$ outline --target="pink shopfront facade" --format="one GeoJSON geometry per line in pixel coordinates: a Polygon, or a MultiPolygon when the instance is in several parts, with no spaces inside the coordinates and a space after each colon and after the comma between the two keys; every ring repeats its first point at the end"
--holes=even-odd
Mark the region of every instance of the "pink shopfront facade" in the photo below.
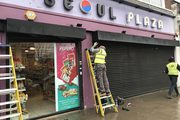
{"type": "MultiPolygon", "coordinates": [[[[114,97],[118,96],[129,97],[154,91],[167,88],[167,82],[162,80],[167,78],[160,72],[167,61],[168,57],[174,54],[174,47],[180,44],[174,40],[174,32],[173,14],[169,11],[162,9],[151,10],[146,4],[138,2],[133,3],[130,1],[120,3],[116,1],[108,0],[104,1],[100,0],[25,0],[0,0],[0,44],[23,43],[52,43],[56,45],[56,47],[63,45],[64,49],[73,49],[75,54],[74,55],[76,66],[73,70],[76,72],[77,77],[76,82],[78,85],[78,99],[77,97],[78,104],[71,107],[58,107],[58,103],[56,103],[56,110],[53,112],[56,114],[78,109],[92,108],[94,104],[92,94],[92,89],[90,83],[89,73],[85,55],[85,49],[90,48],[94,41],[96,41],[106,46],[108,55],[107,60],[107,71],[112,93],[114,97]],[[36,14],[35,20],[31,20],[27,18],[28,16],[27,12],[31,12],[29,16],[36,14]],[[70,43],[71,47],[66,48],[70,43]]],[[[62,68],[56,64],[63,61],[60,56],[58,60],[58,51],[63,48],[59,48],[56,52],[54,50],[55,88],[62,87],[60,83],[56,82],[57,79],[61,79],[61,77],[58,78],[58,70],[62,68]]],[[[0,88],[6,88],[8,83],[4,81],[0,81],[0,88]]],[[[55,103],[61,98],[58,97],[59,92],[55,90],[55,103]]],[[[0,100],[3,101],[7,99],[7,97],[1,97],[0,100]]],[[[66,84],[68,79],[64,78],[63,83],[66,84]]],[[[63,52],[62,59],[64,54],[63,52]]]]}

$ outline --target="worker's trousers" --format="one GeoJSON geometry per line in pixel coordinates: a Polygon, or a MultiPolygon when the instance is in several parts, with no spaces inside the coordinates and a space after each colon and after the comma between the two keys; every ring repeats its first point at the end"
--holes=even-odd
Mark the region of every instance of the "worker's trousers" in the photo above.
{"type": "Polygon", "coordinates": [[[177,86],[177,77],[175,76],[169,76],[171,84],[169,90],[168,94],[171,95],[172,95],[173,90],[175,90],[177,96],[178,94],[179,96],[179,92],[177,86]]]}
{"type": "Polygon", "coordinates": [[[95,64],[95,71],[97,82],[99,82],[99,91],[102,92],[106,92],[106,93],[110,92],[109,88],[109,84],[106,72],[107,70],[106,69],[106,65],[104,64],[95,64]]]}

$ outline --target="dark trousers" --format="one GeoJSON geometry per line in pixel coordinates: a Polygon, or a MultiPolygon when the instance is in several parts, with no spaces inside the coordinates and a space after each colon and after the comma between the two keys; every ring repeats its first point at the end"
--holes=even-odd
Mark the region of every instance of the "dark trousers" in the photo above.
{"type": "Polygon", "coordinates": [[[99,88],[100,92],[110,92],[109,88],[109,84],[108,79],[106,73],[107,69],[106,71],[106,65],[104,64],[95,64],[95,68],[96,78],[99,83],[99,88]]]}
{"type": "Polygon", "coordinates": [[[178,94],[179,96],[179,92],[177,86],[177,76],[169,76],[169,77],[171,84],[169,90],[168,95],[172,95],[173,90],[175,90],[177,96],[178,94]]]}

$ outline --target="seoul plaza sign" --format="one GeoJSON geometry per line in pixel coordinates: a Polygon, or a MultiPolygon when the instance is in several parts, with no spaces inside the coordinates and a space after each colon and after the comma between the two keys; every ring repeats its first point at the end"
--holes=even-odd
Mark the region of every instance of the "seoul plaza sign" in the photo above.
{"type": "MultiPolygon", "coordinates": [[[[139,14],[136,14],[132,12],[128,12],[125,19],[126,19],[127,24],[132,24],[130,23],[134,22],[136,26],[140,26],[147,27],[156,28],[160,30],[161,29],[163,29],[163,21],[155,18],[151,18],[147,16],[143,17],[139,14]]],[[[114,14],[113,7],[110,7],[106,8],[106,6],[102,4],[97,3],[96,6],[96,13],[99,18],[101,18],[108,14],[109,16],[109,20],[111,20],[112,21],[117,19],[117,16],[114,14]],[[108,13],[105,12],[107,11],[108,8],[108,13]]],[[[82,12],[82,13],[87,14],[91,12],[92,8],[92,6],[90,0],[81,0],[80,4],[78,5],[81,7],[79,7],[82,12]]],[[[69,11],[73,10],[74,6],[73,5],[74,0],[62,0],[64,8],[65,9],[68,11],[69,11]]],[[[44,0],[44,2],[46,6],[51,8],[52,7],[56,4],[56,0],[44,0]]]]}

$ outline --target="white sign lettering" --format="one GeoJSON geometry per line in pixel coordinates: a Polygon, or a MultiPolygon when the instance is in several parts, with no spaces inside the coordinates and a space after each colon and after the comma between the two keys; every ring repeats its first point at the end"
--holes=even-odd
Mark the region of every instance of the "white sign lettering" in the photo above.
{"type": "Polygon", "coordinates": [[[162,20],[158,20],[155,18],[151,18],[147,17],[147,16],[143,18],[143,16],[142,18],[139,14],[135,14],[131,12],[129,12],[127,16],[127,22],[128,24],[134,21],[135,21],[135,24],[139,26],[140,24],[141,26],[143,22],[143,26],[148,27],[160,29],[163,29],[164,25],[163,27],[163,21],[162,20]]]}

